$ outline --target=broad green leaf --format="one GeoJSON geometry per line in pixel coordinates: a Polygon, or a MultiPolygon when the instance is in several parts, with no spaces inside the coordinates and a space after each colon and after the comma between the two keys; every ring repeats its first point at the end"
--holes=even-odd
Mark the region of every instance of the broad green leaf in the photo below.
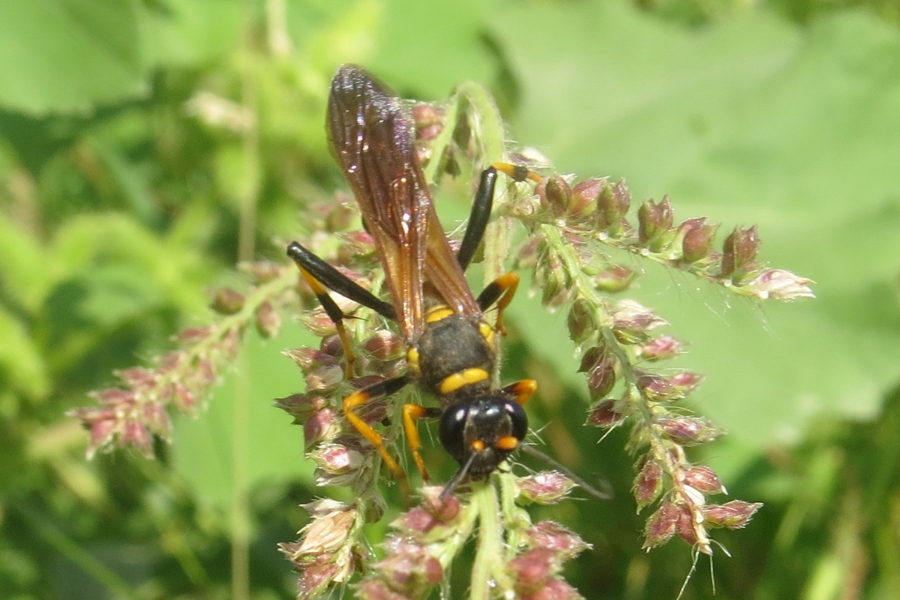
{"type": "Polygon", "coordinates": [[[52,280],[45,257],[37,241],[22,227],[9,220],[5,214],[0,213],[0,292],[33,314],[37,311],[49,285],[52,280]]]}
{"type": "Polygon", "coordinates": [[[0,99],[0,106],[34,115],[43,115],[49,113],[84,112],[101,103],[108,103],[136,96],[145,91],[145,72],[141,57],[139,32],[134,0],[30,0],[26,2],[2,0],[0,4],[0,99]]]}
{"type": "MultiPolygon", "coordinates": [[[[671,26],[617,4],[596,2],[589,5],[558,5],[507,10],[492,23],[522,84],[522,106],[516,120],[518,139],[545,152],[562,169],[583,176],[627,177],[635,202],[671,193],[677,220],[702,215],[730,227],[758,223],[763,241],[761,259],[816,280],[817,301],[788,305],[765,304],[760,308],[676,272],[650,266],[634,293],[673,324],[672,333],[691,342],[683,364],[709,377],[694,397],[700,408],[737,436],[757,444],[798,438],[811,418],[832,414],[867,418],[877,413],[884,392],[900,378],[900,318],[894,281],[900,268],[900,172],[895,165],[900,152],[900,40],[893,29],[864,14],[844,13],[815,21],[809,28],[795,28],[759,15],[712,25],[700,33],[671,26]]],[[[628,266],[643,267],[636,258],[628,266]]]]}
{"type": "Polygon", "coordinates": [[[192,240],[179,237],[171,239],[161,238],[138,222],[123,215],[109,214],[105,215],[85,215],[69,221],[58,231],[54,241],[53,254],[64,272],[75,272],[94,269],[96,264],[109,261],[123,264],[145,279],[154,281],[156,286],[165,292],[167,300],[186,310],[199,314],[207,304],[207,299],[198,287],[197,282],[211,282],[212,273],[200,254],[189,244],[192,240]]]}
{"type": "Polygon", "coordinates": [[[459,83],[469,80],[488,82],[491,66],[482,39],[485,16],[492,3],[480,0],[428,3],[415,0],[394,0],[384,3],[384,11],[377,25],[377,50],[372,58],[366,58],[366,65],[400,91],[405,85],[424,95],[434,98],[443,98],[459,83]]]}
{"type": "Polygon", "coordinates": [[[163,298],[158,287],[143,273],[127,265],[110,264],[96,266],[63,283],[55,289],[48,299],[46,319],[48,323],[55,322],[63,333],[73,328],[84,328],[106,330],[134,318],[162,304],[163,298]]]}
{"type": "Polygon", "coordinates": [[[50,390],[50,378],[40,352],[23,323],[2,307],[0,307],[0,338],[3,342],[0,346],[0,388],[12,390],[28,396],[33,399],[42,399],[50,390]]]}
{"type": "Polygon", "coordinates": [[[251,488],[266,480],[302,479],[311,483],[314,464],[304,458],[302,427],[291,425],[291,416],[273,406],[274,400],[303,390],[301,371],[280,352],[285,348],[311,342],[310,335],[295,324],[286,324],[279,336],[263,343],[252,333],[244,346],[245,357],[237,366],[238,372],[229,372],[210,400],[208,410],[197,419],[177,418],[172,450],[175,468],[195,489],[204,502],[219,508],[231,507],[234,478],[235,426],[242,427],[240,435],[247,443],[246,455],[240,457],[246,464],[248,476],[247,486],[251,488]],[[245,403],[241,409],[235,409],[236,402],[245,403]],[[236,418],[235,410],[241,410],[241,418],[236,418]]]}
{"type": "Polygon", "coordinates": [[[148,64],[156,66],[179,67],[200,66],[204,63],[212,61],[240,46],[243,4],[236,0],[160,0],[141,4],[141,23],[144,34],[141,39],[148,64]]]}

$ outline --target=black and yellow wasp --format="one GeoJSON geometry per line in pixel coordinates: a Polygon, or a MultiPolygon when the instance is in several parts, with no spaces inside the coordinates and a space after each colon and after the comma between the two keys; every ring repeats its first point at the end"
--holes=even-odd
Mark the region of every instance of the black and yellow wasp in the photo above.
{"type": "Polygon", "coordinates": [[[497,162],[482,173],[468,225],[458,252],[454,253],[439,222],[414,144],[414,123],[405,104],[363,68],[346,64],[339,69],[331,85],[326,125],[332,153],[342,169],[360,207],[364,225],[372,237],[384,269],[391,302],[383,301],[295,242],[286,248],[336,327],[352,371],[352,354],[343,322],[346,316],[328,294],[327,289],[369,308],[388,319],[396,320],[407,345],[408,373],[355,392],[344,399],[342,408],[348,421],[378,450],[386,466],[402,481],[406,475],[384,446],[382,437],[354,411],[372,399],[395,393],[413,381],[437,398],[439,408],[406,403],[402,410],[403,426],[414,461],[426,482],[428,473],[420,454],[421,443],[415,420],[440,417],[439,437],[443,446],[461,466],[445,492],[464,476],[483,477],[491,473],[518,447],[528,431],[528,421],[521,405],[536,391],[536,381],[523,380],[499,389],[494,384],[497,356],[497,333],[503,332],[502,313],[513,297],[519,278],[514,272],[500,276],[475,298],[463,275],[482,239],[491,211],[498,170],[518,181],[541,179],[525,168],[497,162]],[[494,326],[485,321],[484,312],[495,304],[499,310],[494,326]]]}

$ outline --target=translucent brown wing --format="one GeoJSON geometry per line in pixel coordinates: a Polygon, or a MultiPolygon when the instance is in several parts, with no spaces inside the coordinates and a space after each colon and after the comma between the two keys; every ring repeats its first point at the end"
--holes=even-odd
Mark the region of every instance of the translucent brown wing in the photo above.
{"type": "Polygon", "coordinates": [[[373,237],[384,267],[388,284],[401,328],[408,342],[417,340],[424,327],[425,299],[423,285],[428,281],[445,304],[462,316],[480,315],[480,311],[457,260],[448,243],[437,217],[414,147],[414,125],[407,109],[388,89],[360,67],[345,65],[339,69],[332,83],[327,119],[329,139],[333,154],[342,168],[359,204],[368,230],[373,237]]]}

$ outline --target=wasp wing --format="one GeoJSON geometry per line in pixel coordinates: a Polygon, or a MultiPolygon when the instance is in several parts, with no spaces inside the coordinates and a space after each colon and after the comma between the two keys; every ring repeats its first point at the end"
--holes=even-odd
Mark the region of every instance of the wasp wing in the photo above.
{"type": "Polygon", "coordinates": [[[401,328],[408,342],[417,340],[424,327],[425,306],[423,286],[427,280],[447,305],[460,315],[476,315],[480,311],[457,260],[448,243],[437,217],[414,146],[414,124],[408,111],[397,97],[364,70],[351,64],[340,67],[332,83],[327,119],[329,139],[333,154],[344,172],[358,202],[368,230],[373,237],[384,267],[388,284],[401,328]]]}

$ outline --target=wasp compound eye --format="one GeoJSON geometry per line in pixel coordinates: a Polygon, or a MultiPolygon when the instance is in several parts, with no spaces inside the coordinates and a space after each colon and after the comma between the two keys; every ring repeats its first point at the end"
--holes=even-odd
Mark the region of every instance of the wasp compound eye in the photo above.
{"type": "Polygon", "coordinates": [[[442,415],[439,428],[439,436],[441,443],[450,455],[458,461],[462,462],[466,457],[465,438],[466,421],[468,420],[469,406],[457,406],[447,409],[442,415]]]}
{"type": "Polygon", "coordinates": [[[514,401],[505,401],[503,407],[509,418],[512,428],[511,435],[521,441],[527,433],[528,423],[526,413],[520,404],[514,401]]]}

